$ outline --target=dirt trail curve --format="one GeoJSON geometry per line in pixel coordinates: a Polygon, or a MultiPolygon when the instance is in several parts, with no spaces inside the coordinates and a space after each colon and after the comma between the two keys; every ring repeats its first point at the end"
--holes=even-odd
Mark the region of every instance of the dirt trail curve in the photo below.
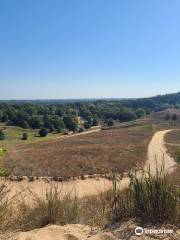
{"type": "MultiPolygon", "coordinates": [[[[176,165],[174,161],[168,154],[164,144],[164,137],[168,132],[173,130],[165,130],[156,132],[152,138],[151,142],[149,144],[147,156],[147,160],[144,167],[145,171],[150,165],[151,172],[155,174],[156,166],[161,170],[162,164],[162,158],[164,162],[164,168],[165,172],[172,172],[175,165],[176,165]]],[[[112,185],[111,181],[103,178],[99,178],[98,180],[96,179],[76,180],[69,182],[60,183],[56,183],[56,185],[60,186],[62,192],[67,193],[71,192],[71,193],[75,194],[80,198],[90,195],[94,195],[101,192],[108,190],[112,185]]],[[[49,188],[51,185],[41,180],[37,180],[33,182],[29,182],[25,180],[21,182],[8,182],[8,185],[11,189],[11,193],[12,195],[23,190],[31,189],[34,192],[40,196],[45,194],[45,190],[49,188]]],[[[120,184],[121,190],[127,187],[129,183],[129,177],[125,177],[121,180],[120,184]]],[[[140,177],[141,173],[139,170],[138,174],[140,177]]]]}
{"type": "Polygon", "coordinates": [[[164,138],[167,133],[174,130],[162,130],[164,131],[159,131],[155,133],[150,143],[148,148],[147,161],[146,161],[144,169],[147,170],[147,168],[150,166],[152,174],[156,172],[156,166],[159,171],[162,167],[162,163],[163,165],[164,171],[167,173],[172,173],[176,164],[173,158],[169,156],[169,155],[165,146],[164,138]]]}

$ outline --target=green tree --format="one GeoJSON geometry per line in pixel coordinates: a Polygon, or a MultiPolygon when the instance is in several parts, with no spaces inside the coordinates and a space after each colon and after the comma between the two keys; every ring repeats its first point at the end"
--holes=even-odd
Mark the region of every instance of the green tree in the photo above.
{"type": "Polygon", "coordinates": [[[48,135],[48,130],[45,128],[41,128],[39,131],[39,135],[40,137],[44,137],[48,135]]]}
{"type": "Polygon", "coordinates": [[[24,121],[20,122],[19,126],[25,129],[28,129],[29,127],[29,125],[27,121],[23,120],[24,121]]]}
{"type": "Polygon", "coordinates": [[[177,120],[177,114],[175,112],[172,116],[172,120],[175,121],[177,120]]]}
{"type": "Polygon", "coordinates": [[[98,126],[99,122],[97,118],[94,118],[92,124],[92,126],[98,126]]]}
{"type": "Polygon", "coordinates": [[[84,122],[84,128],[87,129],[91,128],[91,126],[92,126],[90,122],[84,122]]]}
{"type": "Polygon", "coordinates": [[[30,126],[34,129],[38,129],[42,127],[43,124],[40,118],[41,117],[36,116],[32,116],[34,117],[31,117],[30,121],[28,122],[30,122],[30,126]]]}
{"type": "Polygon", "coordinates": [[[169,120],[170,118],[170,114],[168,112],[165,117],[165,120],[169,120]]]}
{"type": "Polygon", "coordinates": [[[84,128],[80,127],[79,129],[79,133],[84,132],[84,128]]]}
{"type": "Polygon", "coordinates": [[[114,125],[114,121],[111,117],[110,119],[108,119],[106,123],[109,127],[114,125]]]}
{"type": "Polygon", "coordinates": [[[78,126],[78,122],[76,118],[77,117],[71,116],[65,116],[63,119],[65,125],[67,129],[69,129],[71,131],[75,132],[77,130],[78,126]]]}
{"type": "Polygon", "coordinates": [[[138,108],[135,113],[136,113],[137,118],[140,118],[145,116],[146,114],[145,110],[142,108],[138,108]]]}
{"type": "Polygon", "coordinates": [[[5,113],[4,113],[1,119],[2,122],[7,122],[8,120],[8,115],[5,113]]]}
{"type": "Polygon", "coordinates": [[[46,114],[46,115],[43,116],[43,126],[48,129],[51,129],[51,127],[52,129],[51,120],[50,116],[46,114]]]}
{"type": "Polygon", "coordinates": [[[20,139],[24,140],[28,140],[28,132],[27,134],[26,132],[22,134],[22,138],[20,139]]]}
{"type": "Polygon", "coordinates": [[[65,129],[65,125],[63,120],[62,119],[62,118],[57,117],[53,117],[51,121],[51,122],[55,129],[61,129],[61,130],[65,129]]]}

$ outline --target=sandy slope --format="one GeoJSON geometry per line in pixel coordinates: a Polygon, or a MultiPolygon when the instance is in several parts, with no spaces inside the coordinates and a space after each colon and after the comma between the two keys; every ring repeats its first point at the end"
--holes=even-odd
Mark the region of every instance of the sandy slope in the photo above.
{"type": "MultiPolygon", "coordinates": [[[[19,233],[17,240],[78,240],[113,240],[122,239],[109,232],[94,233],[90,227],[85,225],[81,225],[75,224],[77,225],[55,226],[48,226],[44,228],[35,230],[29,232],[23,233],[19,233]]],[[[167,172],[172,172],[175,165],[175,163],[171,157],[167,153],[167,151],[164,145],[164,138],[165,134],[172,130],[167,130],[161,131],[156,132],[151,141],[148,148],[148,155],[145,165],[144,170],[151,166],[151,172],[154,173],[157,165],[158,169],[160,169],[162,165],[162,157],[164,160],[164,170],[167,172]]],[[[73,188],[74,190],[79,197],[86,195],[96,194],[101,191],[108,189],[111,185],[109,181],[102,179],[98,180],[92,179],[85,180],[81,180],[70,183],[65,183],[64,186],[63,191],[68,191],[73,188]]],[[[37,193],[45,187],[45,183],[36,182],[30,183],[23,183],[25,187],[31,185],[37,193]]],[[[128,185],[129,179],[124,177],[121,182],[122,189],[128,185]]],[[[17,190],[19,183],[13,183],[13,187],[17,190]]],[[[136,239],[134,236],[128,239],[136,239]]],[[[151,238],[143,238],[146,239],[153,239],[151,238]]],[[[140,175],[140,172],[137,173],[140,175]]]]}
{"type": "Polygon", "coordinates": [[[23,199],[26,199],[27,201],[31,201],[30,191],[31,191],[39,196],[45,196],[46,191],[52,187],[52,186],[56,186],[61,192],[62,194],[66,194],[66,193],[70,194],[75,195],[79,198],[86,196],[96,195],[98,193],[108,190],[112,185],[112,183],[108,180],[103,178],[100,178],[96,179],[76,180],[73,181],[61,183],[62,182],[56,182],[48,183],[42,180],[38,180],[31,182],[26,181],[26,180],[19,182],[10,182],[6,183],[8,187],[10,190],[10,195],[12,196],[18,193],[18,192],[22,193],[19,195],[23,195],[23,199]]]}
{"type": "MultiPolygon", "coordinates": [[[[118,223],[110,229],[106,229],[106,231],[100,231],[96,229],[92,229],[90,226],[75,224],[68,225],[64,226],[50,225],[46,227],[41,229],[37,229],[29,232],[17,234],[17,238],[13,239],[8,237],[8,240],[127,240],[125,239],[132,240],[141,240],[139,239],[148,240],[153,240],[162,239],[166,240],[170,239],[175,240],[180,239],[180,230],[176,227],[172,225],[165,225],[161,227],[156,227],[163,229],[169,229],[173,230],[173,234],[148,234],[144,233],[141,237],[136,236],[134,232],[135,232],[135,228],[139,225],[132,219],[123,223],[119,224],[118,223]]],[[[146,226],[148,229],[157,228],[150,226],[146,226]]]]}
{"type": "Polygon", "coordinates": [[[117,240],[117,238],[113,237],[112,233],[99,233],[93,234],[93,232],[89,226],[76,224],[72,225],[61,226],[57,226],[55,225],[46,227],[39,230],[35,230],[27,233],[21,233],[19,236],[18,240],[88,240],[117,240]]]}

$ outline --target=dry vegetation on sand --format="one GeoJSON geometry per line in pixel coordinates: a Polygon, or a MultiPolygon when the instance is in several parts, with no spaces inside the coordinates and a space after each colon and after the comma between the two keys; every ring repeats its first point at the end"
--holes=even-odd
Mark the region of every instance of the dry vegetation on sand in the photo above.
{"type": "Polygon", "coordinates": [[[153,128],[150,126],[143,126],[141,127],[134,127],[127,129],[118,129],[106,130],[95,133],[87,134],[89,135],[76,136],[62,139],[48,140],[40,142],[23,145],[15,145],[14,150],[11,151],[7,151],[3,163],[5,168],[9,169],[13,175],[48,176],[59,176],[66,177],[79,176],[87,174],[104,173],[108,173],[112,171],[116,171],[120,173],[128,171],[145,160],[147,151],[148,144],[154,132],[153,128]]]}
{"type": "MultiPolygon", "coordinates": [[[[165,237],[172,237],[172,239],[178,239],[178,226],[180,218],[179,194],[170,180],[169,177],[158,171],[155,176],[150,174],[140,179],[133,175],[130,176],[130,188],[121,193],[116,186],[116,179],[115,178],[113,188],[106,192],[97,196],[80,199],[72,198],[69,194],[63,195],[61,191],[55,187],[50,189],[47,193],[45,198],[40,198],[34,195],[34,204],[30,205],[24,202],[19,202],[14,205],[14,212],[12,216],[7,210],[4,214],[4,221],[8,219],[11,224],[9,227],[9,232],[22,230],[25,231],[45,226],[49,224],[63,225],[75,223],[87,224],[89,225],[83,225],[48,226],[44,229],[41,229],[30,232],[17,234],[17,240],[36,239],[35,236],[39,240],[43,237],[51,240],[61,236],[61,239],[74,239],[78,240],[93,239],[99,240],[108,239],[112,240],[123,239],[133,239],[134,231],[135,226],[139,225],[145,227],[149,224],[150,228],[166,228],[166,223],[168,229],[173,229],[175,234],[165,237]],[[123,226],[125,219],[128,223],[123,226]],[[91,226],[96,227],[93,232],[91,226]],[[76,228],[77,231],[72,230],[76,228]]],[[[2,224],[0,230],[4,230],[2,224]]],[[[3,197],[6,202],[6,195],[3,197]]],[[[151,235],[148,239],[153,239],[151,235]]]]}

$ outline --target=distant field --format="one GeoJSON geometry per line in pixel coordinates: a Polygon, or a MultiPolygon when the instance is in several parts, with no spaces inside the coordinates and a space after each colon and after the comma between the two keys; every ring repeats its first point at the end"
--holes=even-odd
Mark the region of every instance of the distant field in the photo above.
{"type": "Polygon", "coordinates": [[[77,176],[87,174],[104,173],[108,173],[112,171],[116,171],[120,173],[127,171],[144,161],[146,157],[147,149],[148,144],[155,130],[150,126],[141,126],[124,129],[112,129],[86,135],[77,136],[61,139],[46,139],[45,141],[41,141],[23,144],[14,144],[14,147],[6,153],[3,165],[10,170],[12,174],[17,175],[55,176],[62,176],[66,177],[71,176],[77,176]]]}
{"type": "Polygon", "coordinates": [[[3,147],[8,150],[9,150],[20,144],[21,145],[28,144],[34,142],[43,141],[54,138],[56,138],[61,135],[59,134],[49,133],[47,137],[43,138],[39,137],[36,136],[38,132],[38,130],[28,129],[24,129],[19,127],[9,126],[0,125],[0,130],[1,128],[4,132],[6,136],[6,139],[2,141],[0,141],[0,148],[1,146],[3,147]],[[28,133],[28,140],[21,140],[22,133],[28,133]]]}

